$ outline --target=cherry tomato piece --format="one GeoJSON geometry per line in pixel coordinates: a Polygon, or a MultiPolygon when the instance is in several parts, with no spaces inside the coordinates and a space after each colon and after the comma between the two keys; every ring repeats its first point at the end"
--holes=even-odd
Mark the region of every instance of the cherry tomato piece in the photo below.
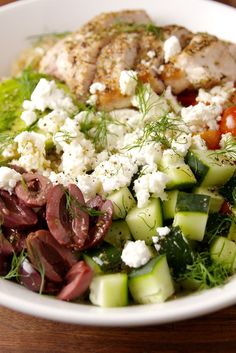
{"type": "Polygon", "coordinates": [[[204,139],[208,148],[208,149],[213,150],[218,149],[219,147],[220,140],[221,136],[221,134],[219,130],[206,130],[202,132],[201,131],[200,135],[202,139],[204,139]]]}
{"type": "Polygon", "coordinates": [[[197,92],[193,90],[191,91],[185,91],[177,95],[177,97],[178,101],[183,105],[181,106],[187,107],[192,105],[192,106],[197,104],[196,98],[197,96],[197,92]]]}
{"type": "Polygon", "coordinates": [[[233,136],[236,136],[236,106],[232,106],[232,107],[225,109],[225,111],[223,113],[222,118],[220,122],[220,132],[223,134],[228,133],[232,133],[233,136]]]}

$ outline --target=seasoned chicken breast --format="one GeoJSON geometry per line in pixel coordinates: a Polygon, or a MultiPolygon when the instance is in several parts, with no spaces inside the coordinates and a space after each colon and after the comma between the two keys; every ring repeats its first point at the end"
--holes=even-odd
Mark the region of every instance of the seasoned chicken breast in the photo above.
{"type": "Polygon", "coordinates": [[[150,23],[150,17],[143,11],[138,10],[134,11],[124,11],[113,13],[102,14],[96,17],[91,21],[84,25],[79,31],[75,32],[59,42],[49,50],[40,63],[40,71],[44,73],[52,75],[65,82],[81,101],[86,100],[90,86],[93,80],[96,70],[97,59],[102,48],[111,41],[113,37],[118,33],[114,24],[123,23],[140,24],[142,23],[150,23]]]}
{"type": "Polygon", "coordinates": [[[188,45],[183,49],[181,53],[172,58],[170,63],[164,66],[162,72],[161,77],[165,84],[171,86],[174,93],[178,93],[186,89],[197,88],[201,87],[205,88],[209,88],[221,82],[232,81],[236,81],[236,60],[235,49],[233,45],[220,40],[216,37],[203,33],[195,34],[188,45]]]}

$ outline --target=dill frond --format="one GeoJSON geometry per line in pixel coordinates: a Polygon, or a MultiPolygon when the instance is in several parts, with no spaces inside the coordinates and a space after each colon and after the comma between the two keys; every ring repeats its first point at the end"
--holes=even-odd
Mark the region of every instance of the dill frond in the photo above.
{"type": "Polygon", "coordinates": [[[22,263],[26,257],[26,255],[25,250],[22,250],[20,254],[20,255],[15,254],[17,253],[13,253],[13,255],[11,263],[11,267],[9,271],[3,278],[6,279],[18,278],[19,274],[19,269],[22,263]]]}

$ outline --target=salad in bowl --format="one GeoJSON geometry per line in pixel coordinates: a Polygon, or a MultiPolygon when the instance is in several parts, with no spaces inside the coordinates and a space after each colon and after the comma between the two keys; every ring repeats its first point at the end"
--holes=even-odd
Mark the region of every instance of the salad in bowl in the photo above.
{"type": "Polygon", "coordinates": [[[180,294],[223,285],[236,269],[236,45],[206,33],[196,33],[177,25],[157,26],[144,10],[125,10],[117,12],[102,13],[74,32],[58,33],[39,36],[14,64],[12,77],[0,81],[0,194],[1,242],[0,271],[3,278],[14,281],[37,293],[51,295],[60,300],[90,303],[103,307],[119,307],[134,304],[162,303],[180,294]]]}

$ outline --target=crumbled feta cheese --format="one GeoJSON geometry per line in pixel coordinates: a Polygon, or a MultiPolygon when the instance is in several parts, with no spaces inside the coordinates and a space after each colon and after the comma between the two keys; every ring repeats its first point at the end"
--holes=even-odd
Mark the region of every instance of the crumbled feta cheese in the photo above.
{"type": "Polygon", "coordinates": [[[132,70],[123,70],[120,75],[119,83],[120,87],[120,92],[121,90],[122,95],[126,95],[130,96],[135,94],[135,90],[137,85],[137,72],[132,70]]]}
{"type": "MultiPolygon", "coordinates": [[[[27,258],[25,258],[22,263],[22,267],[23,269],[27,274],[27,276],[33,273],[34,273],[34,269],[30,263],[27,258]]],[[[33,284],[34,286],[34,281],[33,284]]]]}
{"type": "Polygon", "coordinates": [[[61,163],[59,167],[60,171],[63,171],[66,175],[70,175],[73,178],[75,178],[82,173],[87,172],[85,171],[91,170],[92,166],[93,159],[95,154],[95,151],[93,145],[89,140],[76,138],[69,143],[65,142],[61,145],[63,149],[63,153],[61,159],[61,163]]]}
{"type": "Polygon", "coordinates": [[[61,184],[65,186],[66,186],[70,183],[74,183],[75,180],[68,175],[62,172],[58,173],[56,173],[53,171],[52,170],[49,174],[45,175],[46,173],[43,174],[49,178],[49,179],[54,185],[61,184]]]}
{"type": "Polygon", "coordinates": [[[21,174],[17,172],[13,169],[6,167],[0,167],[0,189],[2,189],[6,190],[11,193],[16,185],[17,182],[21,180],[21,174]]]}
{"type": "Polygon", "coordinates": [[[49,163],[45,158],[45,146],[46,138],[44,135],[34,132],[30,132],[24,131],[15,137],[14,142],[18,143],[17,144],[17,151],[20,155],[20,158],[16,161],[12,161],[13,165],[15,163],[20,166],[24,168],[28,171],[35,170],[41,171],[48,167],[49,163]]]}
{"type": "Polygon", "coordinates": [[[156,52],[153,50],[151,50],[147,52],[147,56],[151,59],[155,57],[156,56],[156,52]]]}
{"type": "Polygon", "coordinates": [[[184,156],[187,154],[188,150],[191,145],[192,135],[190,134],[182,133],[178,135],[176,139],[172,140],[171,145],[171,147],[176,153],[181,155],[184,156]]]}
{"type": "Polygon", "coordinates": [[[188,125],[189,129],[193,132],[200,132],[206,129],[207,127],[212,130],[217,130],[218,128],[218,119],[220,115],[222,112],[222,107],[217,105],[205,105],[205,104],[201,102],[197,104],[197,105],[184,108],[182,108],[181,113],[182,118],[184,122],[188,125]]]}
{"type": "Polygon", "coordinates": [[[108,160],[103,162],[96,167],[92,175],[96,176],[98,180],[102,183],[103,190],[105,193],[109,193],[122,187],[129,185],[131,181],[132,177],[138,170],[137,166],[133,163],[129,157],[120,154],[116,154],[111,156],[108,160]]]}
{"type": "Polygon", "coordinates": [[[225,83],[221,86],[216,86],[211,89],[208,91],[204,89],[200,88],[196,100],[199,102],[214,104],[219,105],[224,105],[230,98],[235,91],[234,84],[233,82],[228,82],[226,83],[225,83]]]}
{"type": "Polygon", "coordinates": [[[172,36],[168,38],[164,43],[163,50],[164,48],[164,57],[165,63],[169,62],[170,59],[174,56],[180,53],[181,51],[181,46],[179,40],[176,36],[172,36]]]}
{"type": "Polygon", "coordinates": [[[59,110],[55,110],[46,115],[38,121],[38,127],[42,130],[46,132],[56,134],[54,133],[58,132],[61,127],[64,123],[67,117],[67,114],[63,111],[59,110]]]}
{"type": "Polygon", "coordinates": [[[138,240],[136,241],[129,241],[126,243],[121,256],[122,261],[128,266],[133,268],[137,268],[142,266],[146,264],[151,258],[151,253],[147,245],[146,245],[144,240],[138,240]]]}
{"type": "Polygon", "coordinates": [[[104,91],[106,87],[105,84],[98,82],[94,82],[90,87],[89,91],[90,91],[91,94],[97,94],[95,93],[100,92],[104,91]]]}
{"type": "Polygon", "coordinates": [[[191,147],[192,149],[203,150],[207,150],[207,146],[205,140],[201,138],[201,136],[197,134],[198,135],[194,135],[192,136],[191,147]]]}
{"type": "Polygon", "coordinates": [[[162,148],[161,144],[153,141],[151,141],[144,144],[139,147],[135,147],[124,152],[124,154],[129,155],[136,164],[140,166],[141,165],[151,165],[159,163],[162,157],[162,148]]]}
{"type": "Polygon", "coordinates": [[[43,112],[48,108],[52,110],[63,110],[69,113],[73,112],[75,109],[75,107],[70,96],[66,94],[64,90],[58,88],[54,80],[50,81],[42,77],[33,92],[31,96],[31,103],[27,102],[23,102],[23,107],[28,107],[28,109],[35,109],[39,110],[43,112]]]}
{"type": "Polygon", "coordinates": [[[21,115],[21,119],[25,122],[26,126],[30,126],[31,125],[37,120],[37,116],[35,112],[30,110],[25,110],[27,111],[23,111],[21,115]]]}
{"type": "Polygon", "coordinates": [[[170,179],[166,174],[159,171],[151,171],[153,172],[149,173],[143,175],[135,180],[134,185],[134,190],[136,194],[137,200],[137,204],[138,208],[141,208],[146,206],[151,195],[158,197],[162,200],[166,200],[166,194],[164,191],[165,188],[167,183],[170,179]]]}
{"type": "Polygon", "coordinates": [[[78,175],[76,179],[77,186],[79,187],[82,192],[85,199],[85,201],[86,201],[96,196],[97,193],[101,194],[101,184],[99,180],[93,175],[83,174],[85,175],[78,175]]]}
{"type": "Polygon", "coordinates": [[[156,230],[158,234],[159,239],[160,238],[163,238],[170,233],[170,228],[166,226],[162,227],[157,227],[156,230]]]}

